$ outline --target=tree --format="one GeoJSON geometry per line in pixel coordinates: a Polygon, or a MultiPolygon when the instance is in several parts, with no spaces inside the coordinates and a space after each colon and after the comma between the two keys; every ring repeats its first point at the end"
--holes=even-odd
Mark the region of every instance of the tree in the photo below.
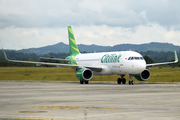
{"type": "Polygon", "coordinates": [[[154,63],[154,62],[151,58],[146,55],[145,54],[144,58],[147,64],[154,63]]]}

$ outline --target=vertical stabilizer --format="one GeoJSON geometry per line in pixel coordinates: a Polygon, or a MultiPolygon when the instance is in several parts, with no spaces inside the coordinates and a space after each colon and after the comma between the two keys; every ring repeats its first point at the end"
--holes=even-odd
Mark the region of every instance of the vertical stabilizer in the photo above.
{"type": "Polygon", "coordinates": [[[76,56],[77,54],[81,54],[80,53],[75,40],[74,37],[71,27],[72,26],[68,26],[68,30],[69,42],[70,55],[73,56],[71,55],[76,56]]]}

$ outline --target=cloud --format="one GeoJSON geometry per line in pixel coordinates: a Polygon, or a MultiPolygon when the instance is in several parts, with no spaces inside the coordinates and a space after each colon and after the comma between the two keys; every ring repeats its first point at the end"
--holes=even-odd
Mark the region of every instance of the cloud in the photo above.
{"type": "Polygon", "coordinates": [[[153,23],[155,22],[161,25],[166,26],[172,26],[179,25],[180,16],[179,18],[180,11],[179,8],[180,1],[170,1],[172,0],[167,1],[161,0],[163,1],[146,0],[148,1],[139,0],[135,1],[133,0],[127,1],[129,2],[118,0],[105,1],[99,0],[74,0],[72,1],[68,0],[64,1],[60,0],[29,0],[23,1],[25,0],[21,0],[13,1],[15,0],[7,1],[1,0],[0,9],[0,27],[2,28],[11,26],[22,27],[63,27],[69,25],[74,25],[78,26],[83,25],[105,25],[112,26],[131,27],[135,27],[142,24],[146,24],[149,22],[153,23]]]}
{"type": "Polygon", "coordinates": [[[85,26],[80,28],[76,28],[72,30],[76,31],[75,37],[77,38],[77,42],[79,43],[90,44],[107,45],[113,45],[127,43],[133,44],[137,44],[148,43],[153,41],[157,42],[161,42],[166,43],[171,41],[176,45],[180,45],[179,36],[180,38],[180,31],[168,30],[165,28],[157,24],[149,24],[146,26],[142,26],[144,25],[139,26],[134,29],[132,28],[114,27],[109,27],[105,25],[101,26],[85,26]]]}
{"type": "MultiPolygon", "coordinates": [[[[77,44],[85,44],[89,45],[94,44],[106,46],[112,46],[118,44],[130,43],[131,44],[140,44],[144,43],[155,42],[172,43],[176,45],[180,45],[180,40],[179,42],[180,35],[180,31],[176,31],[172,29],[171,30],[167,30],[167,29],[157,24],[149,24],[145,26],[144,25],[138,26],[135,28],[112,27],[110,26],[105,25],[99,26],[91,25],[93,26],[72,26],[73,31],[77,44]]],[[[0,47],[2,47],[10,49],[20,49],[25,48],[38,47],[55,44],[59,42],[63,42],[67,44],[68,44],[68,38],[67,29],[66,27],[60,28],[25,28],[9,27],[4,29],[0,29],[0,43],[1,41],[0,47]]]]}
{"type": "Polygon", "coordinates": [[[12,27],[8,27],[4,29],[0,29],[0,43],[1,43],[0,47],[3,47],[7,49],[20,49],[24,48],[39,47],[49,45],[51,45],[62,41],[68,44],[68,40],[67,31],[66,29],[54,28],[53,29],[49,28],[22,28],[12,27]]]}
{"type": "Polygon", "coordinates": [[[164,0],[158,0],[160,1],[152,0],[135,0],[137,1],[131,0],[126,1],[122,0],[112,0],[110,1],[98,0],[33,0],[0,0],[0,46],[13,49],[19,49],[24,48],[37,47],[54,44],[58,42],[64,42],[68,44],[67,35],[67,26],[71,25],[75,33],[75,38],[77,38],[77,43],[88,44],[111,45],[126,43],[138,44],[142,43],[155,42],[169,42],[180,46],[179,40],[180,22],[180,12],[179,7],[180,1],[164,0]]]}

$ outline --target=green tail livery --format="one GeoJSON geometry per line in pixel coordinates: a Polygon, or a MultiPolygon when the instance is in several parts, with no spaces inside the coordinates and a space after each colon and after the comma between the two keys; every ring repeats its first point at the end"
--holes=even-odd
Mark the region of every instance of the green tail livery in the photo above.
{"type": "Polygon", "coordinates": [[[69,45],[70,53],[71,57],[72,55],[76,56],[76,55],[80,54],[79,50],[76,43],[72,30],[71,26],[68,26],[68,30],[69,40],[69,45]]]}
{"type": "Polygon", "coordinates": [[[75,60],[75,56],[79,54],[80,54],[79,50],[76,43],[72,30],[71,26],[68,26],[68,32],[69,38],[69,42],[70,56],[66,57],[65,59],[69,60],[69,64],[76,65],[77,65],[76,61],[75,60]]]}

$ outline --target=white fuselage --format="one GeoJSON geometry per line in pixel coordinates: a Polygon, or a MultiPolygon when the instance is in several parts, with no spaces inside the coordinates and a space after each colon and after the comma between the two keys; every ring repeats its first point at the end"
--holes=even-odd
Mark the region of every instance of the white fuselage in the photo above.
{"type": "Polygon", "coordinates": [[[97,72],[93,71],[93,74],[98,75],[118,75],[131,74],[135,74],[140,73],[146,69],[146,63],[141,54],[138,53],[133,51],[120,51],[118,52],[110,52],[96,53],[80,54],[75,57],[75,60],[78,65],[83,66],[94,66],[101,67],[103,68],[101,72],[97,72]]]}

